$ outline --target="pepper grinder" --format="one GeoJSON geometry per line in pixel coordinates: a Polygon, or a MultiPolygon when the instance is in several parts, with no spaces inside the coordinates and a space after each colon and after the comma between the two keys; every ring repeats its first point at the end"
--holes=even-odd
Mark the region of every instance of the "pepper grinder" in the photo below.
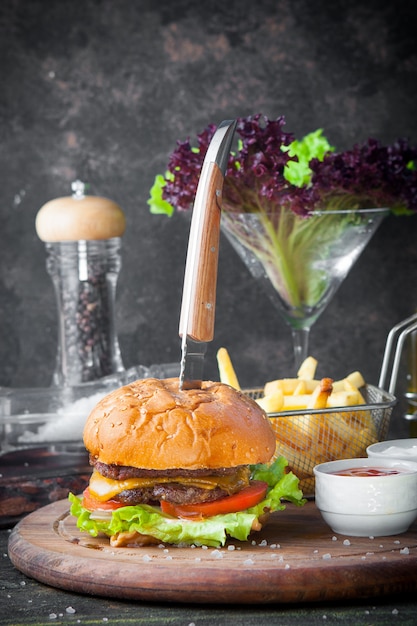
{"type": "Polygon", "coordinates": [[[56,366],[52,381],[55,386],[72,386],[100,379],[105,376],[124,371],[115,325],[115,303],[116,285],[121,265],[120,249],[122,236],[125,230],[125,217],[123,211],[115,202],[103,197],[85,195],[85,184],[78,180],[72,183],[72,196],[57,198],[42,206],[36,217],[36,232],[45,245],[47,255],[46,266],[54,286],[58,310],[58,342],[56,366]]]}

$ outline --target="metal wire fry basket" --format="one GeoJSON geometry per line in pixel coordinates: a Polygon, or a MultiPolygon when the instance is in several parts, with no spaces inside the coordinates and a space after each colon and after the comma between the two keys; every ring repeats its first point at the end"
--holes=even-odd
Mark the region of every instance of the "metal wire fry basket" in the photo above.
{"type": "MultiPolygon", "coordinates": [[[[277,444],[275,457],[283,455],[288,461],[289,467],[300,480],[300,487],[306,496],[314,494],[314,466],[323,462],[337,459],[367,457],[366,448],[371,444],[386,439],[388,432],[392,411],[397,401],[394,395],[401,354],[406,336],[417,328],[417,315],[413,315],[397,325],[390,332],[387,339],[378,387],[368,384],[360,390],[366,403],[354,406],[315,410],[294,410],[268,414],[276,434],[277,444]],[[388,391],[384,391],[396,338],[398,338],[391,370],[391,377],[388,391]]],[[[262,398],[263,388],[245,389],[245,394],[254,399],[262,398]]]]}
{"type": "MultiPolygon", "coordinates": [[[[361,457],[366,456],[366,449],[370,444],[386,439],[392,411],[396,401],[395,396],[372,385],[367,385],[362,391],[366,404],[355,406],[315,410],[289,411],[268,414],[276,434],[277,444],[275,457],[283,455],[288,461],[289,467],[300,480],[300,487],[305,495],[314,494],[314,466],[323,462],[337,459],[361,457]]],[[[263,395],[263,389],[244,390],[246,395],[255,399],[263,395]]]]}

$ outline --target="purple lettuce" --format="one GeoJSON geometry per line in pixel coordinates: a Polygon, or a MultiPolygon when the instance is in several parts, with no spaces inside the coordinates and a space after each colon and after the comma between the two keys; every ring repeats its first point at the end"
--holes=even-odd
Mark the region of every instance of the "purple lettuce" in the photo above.
{"type": "Polygon", "coordinates": [[[317,204],[323,203],[325,206],[336,198],[343,200],[353,208],[387,207],[398,213],[417,213],[417,171],[414,165],[417,159],[417,149],[410,146],[407,140],[401,139],[390,146],[384,146],[374,139],[368,139],[363,145],[356,145],[350,150],[339,153],[328,153],[322,160],[314,159],[309,163],[312,171],[311,187],[317,204]]]}
{"type": "MultiPolygon", "coordinates": [[[[238,150],[230,155],[223,193],[223,210],[237,212],[272,212],[284,206],[301,216],[308,216],[313,210],[348,209],[379,207],[388,207],[397,214],[411,214],[417,212],[417,148],[411,146],[406,139],[400,139],[390,146],[384,146],[374,139],[369,139],[363,144],[343,152],[334,151],[318,131],[297,142],[292,133],[284,132],[285,120],[282,116],[272,121],[260,114],[237,119],[238,150]],[[307,173],[302,184],[295,184],[290,174],[297,166],[307,173]],[[306,150],[309,138],[312,149],[306,150]]],[[[166,175],[157,177],[148,202],[153,213],[170,213],[175,209],[181,211],[192,209],[201,168],[210,141],[216,129],[215,125],[209,125],[197,138],[197,146],[193,147],[189,139],[179,143],[170,156],[166,175]]]]}

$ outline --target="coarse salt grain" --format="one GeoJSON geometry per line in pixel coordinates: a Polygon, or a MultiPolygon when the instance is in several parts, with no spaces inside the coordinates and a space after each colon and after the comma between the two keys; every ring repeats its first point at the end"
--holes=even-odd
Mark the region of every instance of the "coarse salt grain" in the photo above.
{"type": "Polygon", "coordinates": [[[352,545],[351,544],[350,540],[346,539],[343,541],[343,545],[348,546],[352,545]]]}
{"type": "Polygon", "coordinates": [[[219,559],[223,558],[223,554],[218,550],[216,549],[211,552],[212,556],[215,556],[213,557],[219,559]]]}
{"type": "Polygon", "coordinates": [[[235,545],[228,545],[227,550],[230,551],[234,551],[236,549],[235,545]]]}
{"type": "Polygon", "coordinates": [[[145,554],[142,558],[143,561],[148,562],[152,560],[152,557],[147,554],[145,554]]]}
{"type": "Polygon", "coordinates": [[[253,565],[254,563],[255,562],[251,559],[249,558],[244,561],[244,565],[253,565]]]}
{"type": "Polygon", "coordinates": [[[400,554],[408,555],[409,553],[409,548],[407,547],[403,547],[405,548],[400,549],[400,554]]]}
{"type": "Polygon", "coordinates": [[[331,555],[330,553],[326,553],[322,555],[322,559],[324,560],[328,560],[331,559],[331,555]]]}
{"type": "Polygon", "coordinates": [[[66,613],[69,614],[75,614],[76,612],[76,610],[71,606],[70,606],[66,608],[66,613]]]}

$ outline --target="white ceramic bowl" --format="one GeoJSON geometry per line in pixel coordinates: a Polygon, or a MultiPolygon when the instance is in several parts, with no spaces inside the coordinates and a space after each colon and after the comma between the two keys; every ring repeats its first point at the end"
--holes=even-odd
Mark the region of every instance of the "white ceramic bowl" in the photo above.
{"type": "Polygon", "coordinates": [[[325,522],[337,533],[350,536],[370,537],[395,535],[405,532],[417,517],[417,462],[392,459],[357,458],[332,461],[318,465],[314,468],[315,480],[315,502],[325,522]],[[334,473],[351,468],[362,468],[366,471],[370,468],[383,468],[397,470],[396,474],[373,476],[354,476],[338,475],[334,473]]]}
{"type": "Polygon", "coordinates": [[[366,450],[368,457],[376,459],[392,458],[417,462],[417,438],[410,438],[406,439],[402,439],[390,440],[372,444],[373,445],[368,446],[366,450]]]}

